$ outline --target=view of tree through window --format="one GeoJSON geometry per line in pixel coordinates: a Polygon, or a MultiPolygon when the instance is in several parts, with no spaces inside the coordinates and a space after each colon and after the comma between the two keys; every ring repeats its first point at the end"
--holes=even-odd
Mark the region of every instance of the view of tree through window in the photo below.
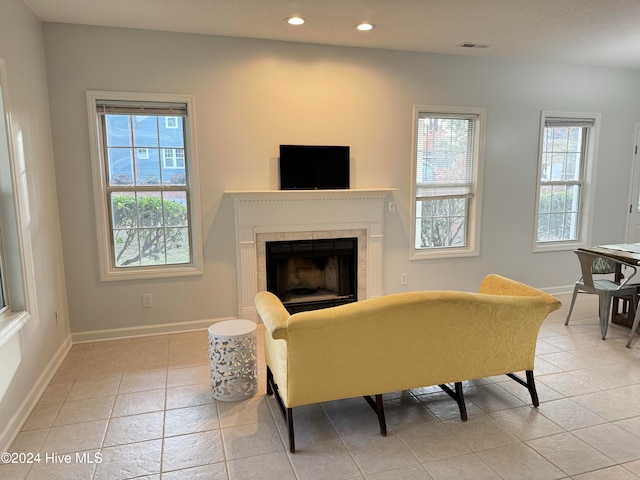
{"type": "Polygon", "coordinates": [[[180,264],[191,262],[189,219],[188,185],[186,179],[184,132],[182,113],[184,106],[177,106],[175,114],[167,113],[165,108],[158,114],[151,105],[141,114],[119,113],[117,107],[105,110],[116,112],[102,114],[103,137],[108,179],[108,189],[113,245],[113,260],[116,267],[180,264]]]}
{"type": "Polygon", "coordinates": [[[582,190],[584,179],[584,166],[588,132],[594,120],[547,118],[542,135],[542,144],[540,166],[537,230],[537,243],[575,241],[579,235],[580,207],[582,190]]]}
{"type": "Polygon", "coordinates": [[[416,162],[416,214],[415,249],[422,249],[452,247],[464,247],[468,245],[469,205],[473,197],[474,185],[474,164],[477,155],[476,142],[478,116],[434,113],[419,113],[417,129],[416,162]]]}

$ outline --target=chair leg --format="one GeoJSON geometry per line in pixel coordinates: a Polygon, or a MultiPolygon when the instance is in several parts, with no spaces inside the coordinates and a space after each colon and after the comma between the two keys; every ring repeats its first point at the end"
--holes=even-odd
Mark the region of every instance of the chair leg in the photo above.
{"type": "Polygon", "coordinates": [[[630,348],[631,346],[632,341],[638,330],[638,328],[640,324],[640,304],[636,309],[634,319],[633,325],[632,325],[630,334],[626,345],[627,348],[630,348]]]}
{"type": "Polygon", "coordinates": [[[612,312],[612,296],[608,294],[599,296],[599,312],[601,328],[602,339],[605,340],[607,334],[610,316],[612,312]]]}
{"type": "Polygon", "coordinates": [[[568,325],[570,317],[572,313],[576,299],[578,292],[579,288],[577,284],[574,288],[573,294],[569,310],[566,318],[565,325],[568,325]]]}

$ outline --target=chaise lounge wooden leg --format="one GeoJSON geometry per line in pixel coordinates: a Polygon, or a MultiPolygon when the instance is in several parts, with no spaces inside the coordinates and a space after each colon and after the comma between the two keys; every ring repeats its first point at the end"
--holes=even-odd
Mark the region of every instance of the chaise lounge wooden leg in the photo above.
{"type": "Polygon", "coordinates": [[[539,407],[539,399],[537,393],[533,372],[532,370],[526,370],[526,381],[522,379],[516,375],[512,373],[507,374],[508,377],[514,380],[518,383],[526,387],[530,394],[534,407],[539,407]]]}
{"type": "Polygon", "coordinates": [[[452,398],[455,400],[459,407],[460,415],[462,421],[467,421],[468,417],[467,416],[466,406],[463,393],[462,382],[455,382],[454,385],[455,391],[451,389],[448,385],[442,384],[438,386],[452,398]]]}
{"type": "Polygon", "coordinates": [[[375,397],[375,401],[369,396],[365,396],[363,397],[376,413],[378,417],[380,428],[380,432],[383,437],[387,435],[386,421],[384,411],[383,401],[382,394],[376,394],[375,397]]]}

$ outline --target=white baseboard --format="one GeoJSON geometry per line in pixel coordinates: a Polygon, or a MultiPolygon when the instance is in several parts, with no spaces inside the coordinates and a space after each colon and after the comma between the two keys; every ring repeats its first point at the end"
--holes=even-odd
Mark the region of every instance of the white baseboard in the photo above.
{"type": "Polygon", "coordinates": [[[0,452],[8,451],[9,447],[13,442],[46,388],[55,374],[66,355],[72,346],[71,336],[68,336],[61,345],[47,366],[38,378],[27,396],[19,408],[8,423],[0,433],[0,452]]]}
{"type": "Polygon", "coordinates": [[[222,317],[222,318],[198,320],[194,321],[151,325],[111,329],[89,331],[72,333],[72,340],[74,344],[80,343],[136,337],[175,333],[180,333],[207,329],[213,324],[222,321],[234,319],[238,317],[222,317]]]}
{"type": "Polygon", "coordinates": [[[563,286],[544,288],[540,289],[552,295],[568,294],[572,293],[574,288],[574,284],[567,286],[563,286]]]}

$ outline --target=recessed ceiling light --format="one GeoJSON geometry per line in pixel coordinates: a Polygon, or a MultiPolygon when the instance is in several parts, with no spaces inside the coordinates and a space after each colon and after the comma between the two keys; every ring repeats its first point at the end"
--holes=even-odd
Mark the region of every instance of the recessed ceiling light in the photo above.
{"type": "Polygon", "coordinates": [[[305,23],[305,19],[301,17],[293,16],[295,17],[289,17],[285,19],[286,22],[291,25],[301,25],[305,23]]]}
{"type": "Polygon", "coordinates": [[[355,28],[360,31],[367,31],[371,30],[376,26],[370,23],[362,23],[357,25],[356,26],[355,28]]]}

